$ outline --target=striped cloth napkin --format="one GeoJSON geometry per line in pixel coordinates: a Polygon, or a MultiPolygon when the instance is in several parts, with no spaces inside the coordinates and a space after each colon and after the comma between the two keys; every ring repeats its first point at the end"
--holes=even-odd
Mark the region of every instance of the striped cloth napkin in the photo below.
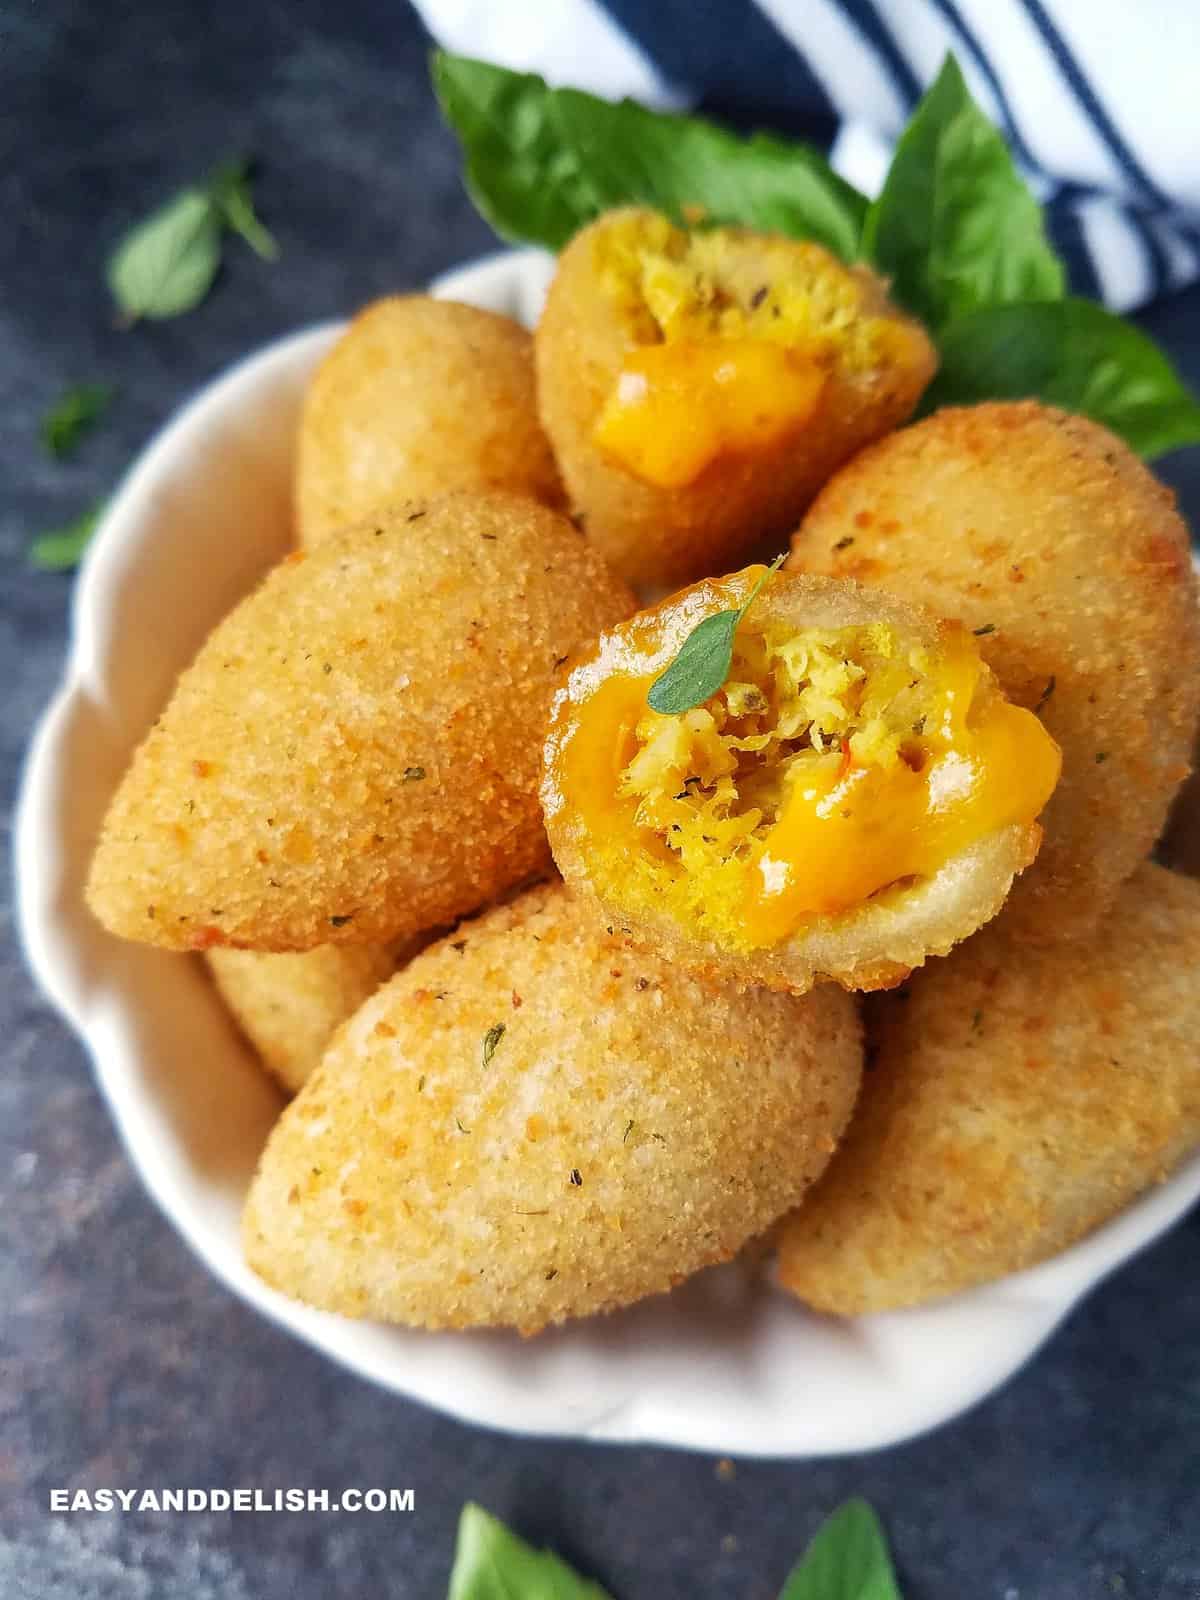
{"type": "Polygon", "coordinates": [[[818,143],[839,173],[869,193],[877,192],[893,141],[948,51],[955,52],[973,95],[1005,132],[1016,157],[1045,205],[1052,238],[1067,262],[1073,289],[1123,312],[1200,277],[1200,0],[413,0],[431,33],[446,48],[614,98],[627,95],[659,108],[693,108],[743,128],[766,126],[818,143]]]}

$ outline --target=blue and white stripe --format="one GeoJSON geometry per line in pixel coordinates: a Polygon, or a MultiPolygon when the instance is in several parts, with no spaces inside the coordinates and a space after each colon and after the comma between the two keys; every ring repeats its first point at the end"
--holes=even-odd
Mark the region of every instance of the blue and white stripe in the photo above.
{"type": "Polygon", "coordinates": [[[870,194],[877,191],[895,137],[949,49],[955,51],[974,96],[1005,132],[1022,167],[1046,205],[1051,233],[1068,263],[1073,288],[1123,311],[1200,277],[1200,0],[878,0],[413,0],[434,37],[446,47],[611,97],[627,95],[661,108],[693,107],[741,127],[768,126],[809,139],[828,151],[835,168],[870,194]]]}

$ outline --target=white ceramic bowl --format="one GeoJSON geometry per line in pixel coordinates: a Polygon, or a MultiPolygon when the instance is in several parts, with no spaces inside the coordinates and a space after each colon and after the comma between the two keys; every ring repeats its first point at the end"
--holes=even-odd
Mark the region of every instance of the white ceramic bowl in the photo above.
{"type": "MultiPolygon", "coordinates": [[[[32,741],[16,827],[21,923],[31,965],[46,992],[83,1038],[129,1154],[157,1202],[212,1271],[238,1295],[357,1373],[468,1420],[515,1431],[666,1444],[732,1454],[802,1456],[860,1451],[909,1438],[978,1401],[1023,1363],[1086,1291],[1179,1218],[1200,1194],[1200,1158],[1077,1247],[1043,1266],[933,1307],[844,1323],[812,1315],[732,1266],[707,1272],[669,1296],[528,1341],[505,1334],[424,1334],[342,1319],[294,1304],[265,1286],[243,1265],[238,1216],[256,1159],[281,1102],[232,1027],[198,960],[120,942],[103,932],[82,906],[81,884],[103,811],[130,754],[209,629],[285,550],[289,535],[291,464],[300,398],[306,378],[338,330],[327,325],[283,340],[240,364],[191,402],[150,445],[116,494],[79,576],[66,680],[32,741]]],[[[547,258],[531,252],[494,256],[438,282],[436,292],[533,321],[547,281],[547,258]]]]}

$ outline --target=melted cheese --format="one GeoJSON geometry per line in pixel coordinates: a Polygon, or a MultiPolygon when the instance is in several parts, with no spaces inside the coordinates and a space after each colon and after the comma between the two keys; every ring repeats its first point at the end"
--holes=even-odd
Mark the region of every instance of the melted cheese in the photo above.
{"type": "Polygon", "coordinates": [[[755,630],[752,612],[738,631],[732,675],[719,695],[680,716],[661,716],[645,703],[654,675],[618,674],[602,682],[579,708],[577,726],[560,753],[560,790],[635,902],[656,904],[734,948],[763,948],[785,940],[811,918],[849,911],[887,888],[930,876],[971,843],[1005,826],[1035,821],[1058,782],[1061,753],[1036,716],[1005,701],[982,662],[973,637],[956,624],[945,624],[936,646],[912,645],[881,625],[782,635],[755,630]]]}
{"type": "Polygon", "coordinates": [[[663,488],[677,488],[693,482],[710,463],[720,457],[752,455],[769,448],[804,427],[814,413],[827,377],[813,361],[784,346],[751,338],[661,343],[631,351],[594,428],[593,441],[611,458],[643,480],[663,488]]]}
{"type": "Polygon", "coordinates": [[[822,770],[794,783],[776,822],[756,848],[745,899],[745,930],[752,945],[770,945],[788,936],[806,917],[847,911],[894,882],[930,876],[969,844],[1010,824],[1033,822],[1057,785],[1062,758],[1056,745],[1033,714],[994,695],[980,716],[969,716],[981,664],[959,646],[938,667],[933,678],[935,702],[930,724],[907,758],[888,769],[826,758],[822,770]]]}
{"type": "Polygon", "coordinates": [[[848,268],[815,243],[733,228],[679,229],[657,213],[640,211],[615,215],[594,237],[597,278],[628,339],[628,349],[592,428],[592,440],[606,456],[647,483],[674,490],[695,482],[709,465],[724,458],[759,459],[798,434],[814,417],[828,383],[867,380],[873,373],[926,364],[927,348],[923,333],[886,303],[881,285],[866,272],[848,268]]]}

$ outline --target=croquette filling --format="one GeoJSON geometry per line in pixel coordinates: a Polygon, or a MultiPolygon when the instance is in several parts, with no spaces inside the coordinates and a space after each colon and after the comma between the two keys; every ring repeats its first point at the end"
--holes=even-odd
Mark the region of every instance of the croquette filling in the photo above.
{"type": "Polygon", "coordinates": [[[602,284],[626,317],[632,346],[595,426],[594,441],[611,458],[643,480],[667,488],[683,487],[719,457],[754,457],[801,431],[813,418],[833,368],[853,375],[876,368],[913,336],[901,321],[873,313],[865,281],[814,245],[720,228],[686,232],[663,217],[644,213],[613,224],[598,240],[602,284]]]}
{"type": "Polygon", "coordinates": [[[956,624],[944,624],[936,644],[915,643],[888,625],[793,630],[772,622],[755,625],[752,612],[738,630],[730,675],[720,693],[682,715],[660,715],[646,705],[647,678],[611,678],[588,705],[588,736],[581,740],[569,781],[600,849],[601,892],[633,910],[666,912],[690,931],[730,948],[763,949],[791,936],[814,918],[848,912],[874,897],[932,875],[959,851],[998,828],[1035,820],[1058,781],[1059,751],[1034,714],[1005,702],[983,665],[972,637],[956,624]]]}

